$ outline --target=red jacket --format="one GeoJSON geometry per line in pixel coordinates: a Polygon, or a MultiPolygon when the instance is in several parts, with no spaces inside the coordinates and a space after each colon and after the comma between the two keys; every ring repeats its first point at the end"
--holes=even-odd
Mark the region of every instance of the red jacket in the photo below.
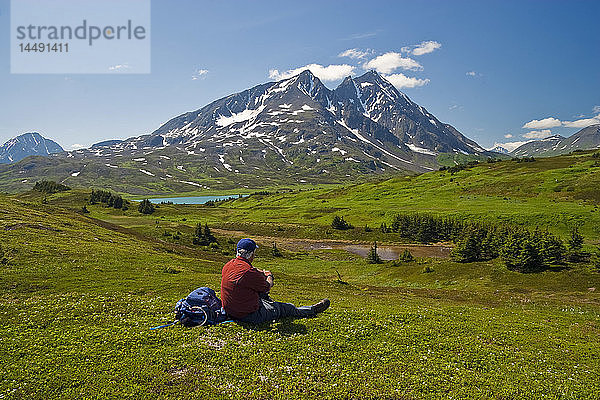
{"type": "Polygon", "coordinates": [[[237,257],[225,264],[222,270],[221,295],[222,304],[227,314],[234,318],[242,318],[251,313],[255,312],[259,307],[259,293],[267,291],[270,287],[264,274],[256,269],[245,258],[237,257]]]}

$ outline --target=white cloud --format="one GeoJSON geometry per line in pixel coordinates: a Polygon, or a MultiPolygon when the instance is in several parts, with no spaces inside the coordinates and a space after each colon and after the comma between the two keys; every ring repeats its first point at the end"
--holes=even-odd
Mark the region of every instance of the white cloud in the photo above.
{"type": "Polygon", "coordinates": [[[383,74],[388,74],[399,68],[406,70],[413,70],[411,71],[423,70],[423,67],[416,61],[408,57],[402,57],[401,53],[393,52],[388,52],[369,61],[363,65],[363,69],[374,69],[383,74]]]}
{"type": "Polygon", "coordinates": [[[125,70],[130,68],[131,67],[127,64],[120,64],[118,65],[110,66],[108,69],[112,71],[125,70]]]}
{"type": "Polygon", "coordinates": [[[493,147],[501,146],[510,152],[514,151],[516,149],[522,145],[531,142],[529,141],[513,141],[515,142],[510,142],[500,143],[496,142],[493,147]]]}
{"type": "Polygon", "coordinates": [[[359,33],[353,34],[346,38],[346,40],[350,40],[361,39],[369,38],[373,37],[377,35],[377,32],[366,32],[364,33],[359,33]]]}
{"type": "Polygon", "coordinates": [[[397,89],[408,88],[412,88],[416,87],[423,86],[429,83],[431,81],[428,79],[420,79],[412,77],[408,77],[401,73],[396,74],[388,75],[384,76],[384,78],[394,85],[397,89]]]}
{"type": "Polygon", "coordinates": [[[598,114],[600,114],[600,105],[597,105],[593,107],[593,113],[598,114]]]}
{"type": "Polygon", "coordinates": [[[442,47],[442,46],[439,42],[433,41],[424,41],[412,50],[412,54],[416,56],[419,56],[425,54],[431,53],[436,50],[442,47]]]}
{"type": "Polygon", "coordinates": [[[470,71],[466,72],[467,77],[468,76],[472,76],[473,77],[477,76],[477,73],[474,71],[470,71]]]}
{"type": "Polygon", "coordinates": [[[550,117],[540,120],[534,120],[530,121],[522,126],[522,128],[529,129],[547,129],[560,126],[563,125],[561,121],[557,119],[552,117],[550,117]]]}
{"type": "Polygon", "coordinates": [[[589,126],[591,125],[600,124],[600,115],[597,115],[591,118],[581,119],[573,121],[563,121],[562,124],[566,127],[580,128],[584,128],[589,126]]]}
{"type": "Polygon", "coordinates": [[[200,79],[205,78],[209,71],[206,69],[198,69],[198,70],[194,72],[192,76],[192,80],[196,80],[200,79]]]}
{"type": "Polygon", "coordinates": [[[508,139],[508,138],[512,138],[514,136],[512,134],[508,133],[509,134],[505,134],[504,137],[508,139]]]}
{"type": "Polygon", "coordinates": [[[347,64],[333,65],[324,66],[317,64],[310,64],[305,66],[285,71],[281,71],[274,69],[269,70],[269,78],[277,80],[287,79],[299,74],[303,71],[308,69],[316,76],[323,81],[334,81],[342,79],[354,73],[355,67],[347,64]]]}
{"type": "MultiPolygon", "coordinates": [[[[600,124],[600,113],[596,113],[599,114],[589,118],[585,118],[572,121],[561,121],[558,119],[553,117],[549,117],[541,120],[533,120],[525,124],[522,128],[529,129],[541,129],[543,130],[561,126],[573,128],[583,128],[587,127],[591,125],[600,124]]],[[[594,111],[600,111],[600,109],[596,109],[594,106],[594,111]]]]}
{"type": "Polygon", "coordinates": [[[369,49],[365,50],[364,51],[356,48],[352,48],[354,49],[349,49],[345,51],[338,54],[338,57],[348,57],[352,59],[360,59],[364,58],[369,55],[372,54],[373,51],[369,49]]]}
{"type": "Polygon", "coordinates": [[[523,134],[523,137],[530,139],[543,139],[552,136],[551,130],[549,129],[545,129],[543,130],[534,130],[523,134]]]}
{"type": "Polygon", "coordinates": [[[70,149],[72,150],[76,150],[86,148],[87,146],[80,144],[76,144],[78,143],[70,145],[70,149]]]}

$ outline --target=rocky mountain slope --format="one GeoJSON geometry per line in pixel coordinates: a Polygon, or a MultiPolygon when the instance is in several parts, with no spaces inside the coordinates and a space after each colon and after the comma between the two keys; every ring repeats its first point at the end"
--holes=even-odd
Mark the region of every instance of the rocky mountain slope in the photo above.
{"type": "Polygon", "coordinates": [[[329,89],[307,69],[293,78],[266,83],[215,101],[198,110],[182,114],[168,121],[150,134],[119,141],[106,141],[86,149],[73,151],[54,156],[49,160],[30,159],[8,171],[0,169],[0,185],[13,176],[13,184],[31,184],[41,172],[72,185],[100,185],[131,193],[181,191],[214,188],[262,187],[275,184],[331,183],[354,180],[367,174],[424,172],[438,168],[437,157],[442,154],[469,155],[483,157],[495,154],[486,151],[448,124],[443,123],[421,106],[416,104],[373,70],[357,78],[348,77],[334,90],[329,89]]]}
{"type": "Polygon", "coordinates": [[[20,135],[8,141],[1,146],[0,147],[0,163],[11,163],[19,161],[24,158],[31,155],[37,155],[46,156],[55,153],[63,152],[64,151],[62,147],[54,141],[44,138],[39,133],[33,132],[20,135]]]}

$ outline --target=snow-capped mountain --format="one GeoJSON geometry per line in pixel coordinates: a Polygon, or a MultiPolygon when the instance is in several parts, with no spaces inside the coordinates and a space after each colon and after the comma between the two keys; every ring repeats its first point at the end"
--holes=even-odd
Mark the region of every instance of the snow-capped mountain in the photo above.
{"type": "Polygon", "coordinates": [[[39,133],[33,132],[20,135],[4,143],[0,148],[0,163],[11,163],[19,161],[24,158],[31,155],[37,155],[46,156],[55,153],[64,152],[63,148],[54,141],[44,138],[39,133]]]}
{"type": "Polygon", "coordinates": [[[532,156],[545,157],[560,155],[569,153],[576,150],[590,150],[600,148],[600,124],[595,124],[582,129],[573,135],[566,138],[560,135],[556,135],[537,141],[532,141],[521,146],[514,150],[511,154],[518,157],[532,156]]]}
{"type": "Polygon", "coordinates": [[[357,78],[348,77],[334,90],[329,90],[307,69],[295,77],[277,82],[266,83],[216,101],[199,110],[183,114],[169,121],[143,140],[129,145],[157,147],[182,144],[187,151],[202,152],[208,155],[216,153],[227,159],[232,152],[236,154],[251,149],[277,152],[283,161],[293,164],[293,157],[302,154],[317,160],[340,149],[343,156],[347,152],[357,162],[376,160],[389,168],[422,171],[435,167],[435,156],[440,153],[485,154],[485,150],[449,125],[441,122],[424,108],[416,104],[373,70],[357,78]]]}
{"type": "Polygon", "coordinates": [[[52,157],[49,165],[28,165],[15,172],[27,184],[39,176],[39,171],[52,171],[56,177],[72,186],[98,184],[131,193],[154,191],[183,191],[211,187],[263,187],[275,183],[294,184],[351,181],[366,174],[397,172],[424,172],[438,168],[437,155],[442,153],[490,156],[494,154],[486,151],[451,126],[442,122],[375,72],[368,72],[357,78],[348,77],[334,90],[329,89],[307,69],[295,77],[275,82],[269,82],[217,100],[195,111],[185,113],[173,118],[152,133],[116,142],[102,142],[88,149],[75,150],[52,157]]]}
{"type": "Polygon", "coordinates": [[[509,150],[504,147],[500,144],[496,144],[493,148],[489,149],[489,151],[496,152],[502,154],[509,154],[510,152],[509,150]]]}

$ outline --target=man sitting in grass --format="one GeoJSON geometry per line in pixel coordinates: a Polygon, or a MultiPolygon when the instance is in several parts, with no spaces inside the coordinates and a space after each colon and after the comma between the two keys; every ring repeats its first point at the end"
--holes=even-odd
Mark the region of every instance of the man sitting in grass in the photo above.
{"type": "Polygon", "coordinates": [[[255,255],[255,251],[258,247],[252,239],[241,239],[237,245],[237,254],[235,258],[226,263],[222,270],[221,297],[223,306],[228,316],[239,321],[254,324],[258,324],[288,317],[302,318],[311,317],[326,310],[330,304],[329,299],[324,299],[312,306],[297,307],[292,304],[273,301],[269,296],[269,291],[273,285],[274,279],[273,274],[269,271],[259,270],[251,265],[255,255]]]}

